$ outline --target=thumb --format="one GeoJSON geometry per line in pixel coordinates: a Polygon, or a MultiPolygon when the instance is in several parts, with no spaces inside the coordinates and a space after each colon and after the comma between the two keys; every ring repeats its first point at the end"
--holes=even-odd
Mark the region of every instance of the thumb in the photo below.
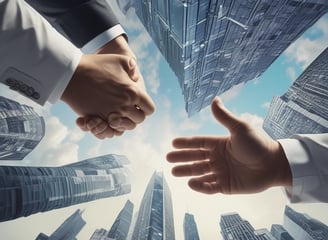
{"type": "Polygon", "coordinates": [[[140,72],[139,72],[136,60],[134,57],[128,57],[124,63],[125,66],[124,67],[125,70],[132,81],[137,82],[139,80],[140,76],[140,72]]]}
{"type": "Polygon", "coordinates": [[[225,108],[221,100],[217,97],[213,100],[211,107],[213,115],[216,119],[219,122],[228,129],[231,134],[236,128],[238,126],[243,123],[240,119],[225,108]]]}

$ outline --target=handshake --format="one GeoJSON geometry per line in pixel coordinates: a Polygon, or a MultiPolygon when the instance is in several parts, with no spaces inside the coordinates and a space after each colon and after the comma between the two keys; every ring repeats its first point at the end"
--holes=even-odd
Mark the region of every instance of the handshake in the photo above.
{"type": "Polygon", "coordinates": [[[136,62],[136,57],[130,49],[124,37],[120,36],[103,46],[96,54],[88,55],[83,55],[79,64],[63,94],[61,100],[67,104],[80,116],[76,121],[77,125],[84,131],[89,131],[95,136],[100,139],[109,138],[122,135],[124,131],[133,129],[139,124],[145,120],[146,116],[150,115],[155,111],[155,106],[152,100],[147,93],[144,82],[136,62]]]}

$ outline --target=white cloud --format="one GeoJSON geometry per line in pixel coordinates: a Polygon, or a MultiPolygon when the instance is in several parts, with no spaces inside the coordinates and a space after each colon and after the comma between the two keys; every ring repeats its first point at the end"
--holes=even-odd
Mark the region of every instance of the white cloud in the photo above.
{"type": "Polygon", "coordinates": [[[296,80],[296,76],[297,76],[295,68],[291,67],[288,67],[287,70],[287,75],[291,80],[292,81],[296,80]]]}
{"type": "Polygon", "coordinates": [[[46,128],[46,132],[44,137],[39,144],[22,162],[22,164],[32,165],[51,166],[59,166],[78,161],[78,142],[83,138],[84,134],[80,129],[76,128],[70,130],[56,117],[52,116],[45,119],[46,128]]]}
{"type": "Polygon", "coordinates": [[[220,95],[221,100],[223,101],[227,101],[232,99],[238,96],[239,92],[240,92],[244,85],[244,83],[240,83],[240,84],[233,86],[232,88],[220,95]]]}
{"type": "Polygon", "coordinates": [[[271,103],[270,102],[266,102],[262,104],[261,107],[265,109],[269,109],[271,103]]]}
{"type": "Polygon", "coordinates": [[[320,38],[301,37],[290,46],[284,53],[287,57],[289,61],[294,62],[300,65],[303,70],[328,46],[328,17],[323,17],[315,24],[311,30],[310,35],[314,33],[320,35],[320,38]]]}

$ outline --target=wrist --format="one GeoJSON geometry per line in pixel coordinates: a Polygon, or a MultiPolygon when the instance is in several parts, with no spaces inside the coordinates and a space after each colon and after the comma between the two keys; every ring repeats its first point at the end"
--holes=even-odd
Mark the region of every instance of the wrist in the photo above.
{"type": "Polygon", "coordinates": [[[126,38],[122,35],[120,35],[107,43],[96,51],[96,54],[120,54],[136,58],[135,54],[133,53],[128,44],[126,38]]]}
{"type": "Polygon", "coordinates": [[[277,146],[274,155],[275,170],[277,171],[275,179],[276,186],[292,187],[292,174],[290,166],[286,155],[283,149],[283,148],[279,142],[276,142],[277,146]]]}

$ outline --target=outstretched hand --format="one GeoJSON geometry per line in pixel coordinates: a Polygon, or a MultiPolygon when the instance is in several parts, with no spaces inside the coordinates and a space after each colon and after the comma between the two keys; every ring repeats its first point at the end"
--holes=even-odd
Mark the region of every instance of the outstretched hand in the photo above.
{"type": "Polygon", "coordinates": [[[218,122],[228,129],[230,135],[217,137],[206,136],[202,137],[200,136],[189,138],[177,138],[173,140],[173,145],[177,150],[167,153],[167,160],[172,163],[180,163],[180,165],[173,167],[172,174],[178,177],[192,177],[189,181],[189,185],[193,190],[207,194],[221,193],[226,194],[256,193],[273,186],[291,186],[292,180],[290,168],[282,148],[278,142],[262,134],[247,123],[238,118],[225,108],[218,97],[212,103],[211,107],[214,116],[218,122]]]}

